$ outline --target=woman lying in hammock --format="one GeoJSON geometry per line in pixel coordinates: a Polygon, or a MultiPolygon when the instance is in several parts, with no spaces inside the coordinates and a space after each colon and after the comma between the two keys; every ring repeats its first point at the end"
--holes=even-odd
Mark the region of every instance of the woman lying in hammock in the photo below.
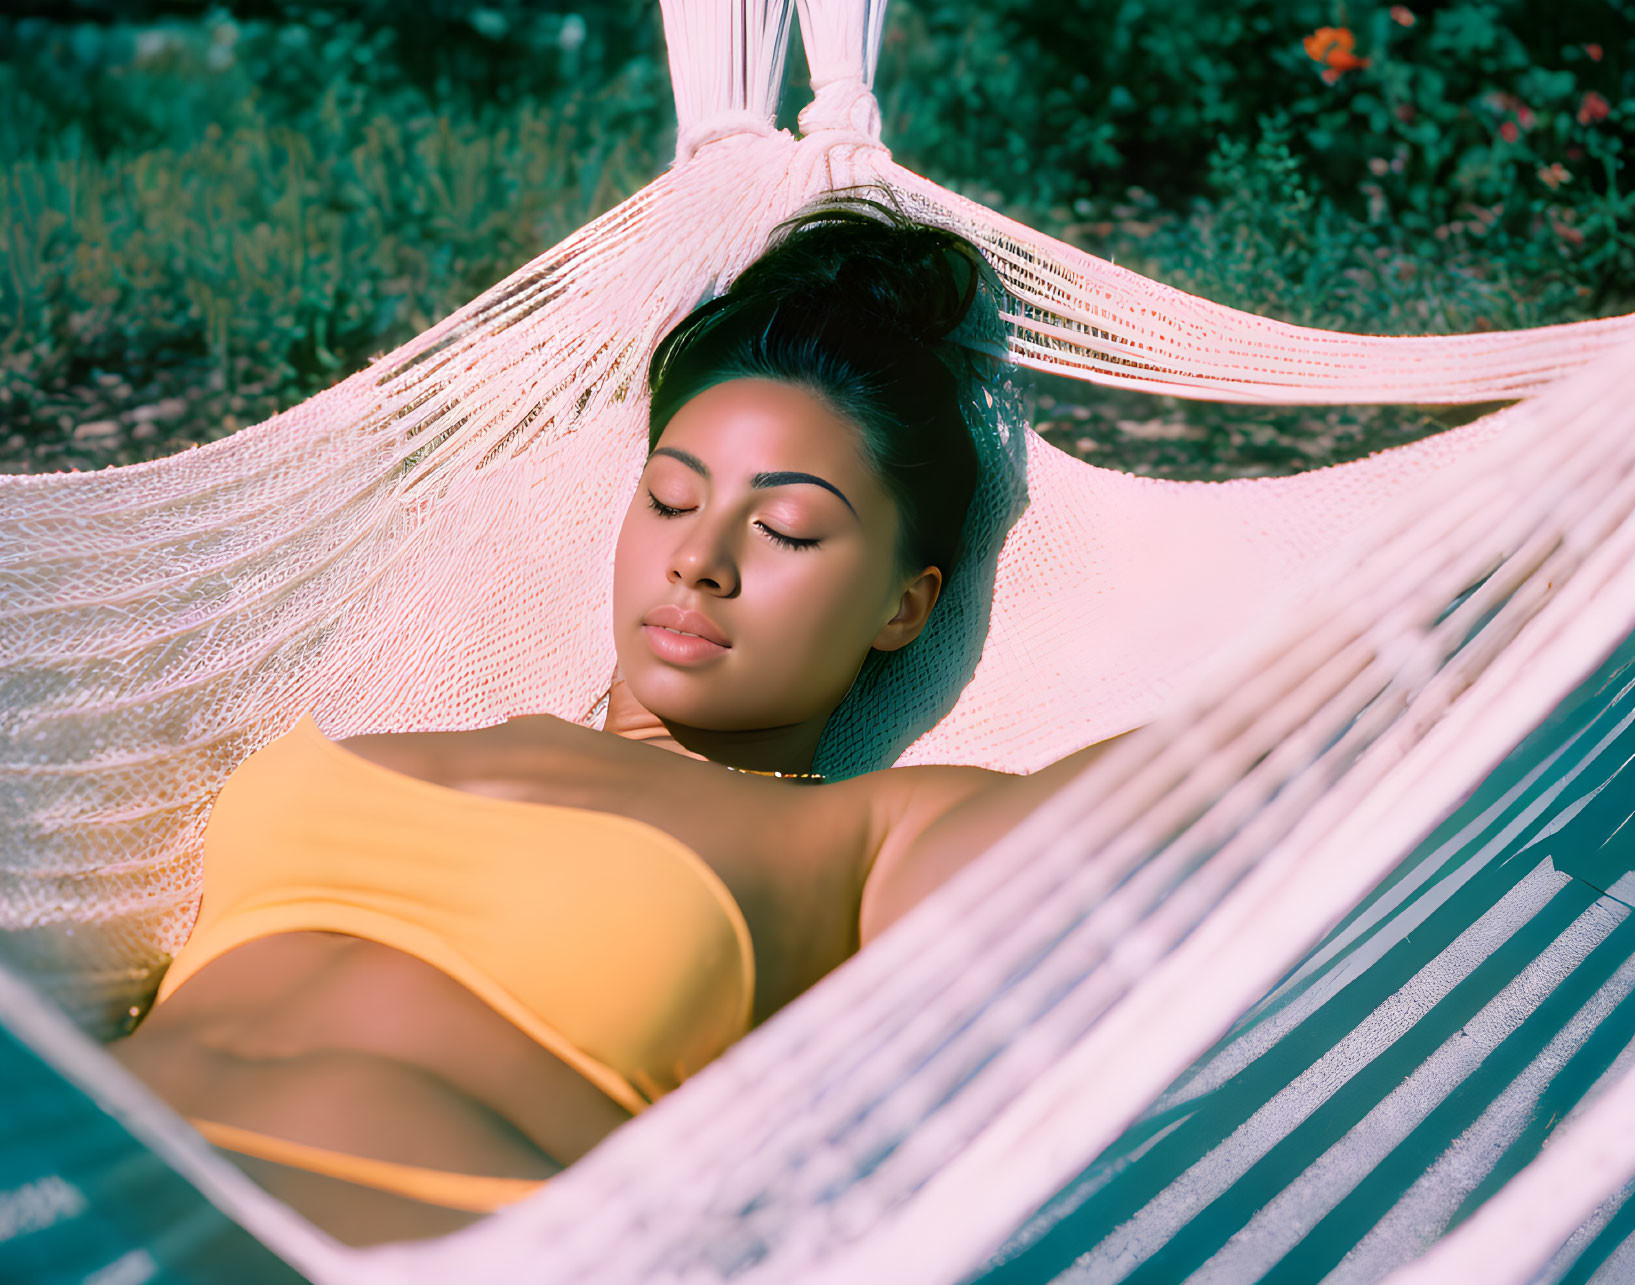
{"type": "Polygon", "coordinates": [[[977,251],[958,237],[856,202],[806,214],[721,297],[698,308],[663,341],[650,367],[652,450],[618,536],[612,616],[619,662],[603,732],[539,714],[477,731],[365,735],[331,743],[309,718],[241,765],[219,797],[205,838],[203,910],[145,1022],[112,1051],[265,1187],[343,1241],[362,1243],[447,1232],[532,1190],[845,960],[1075,774],[1092,749],[1025,778],[969,767],[906,767],[825,784],[809,775],[819,737],[871,651],[905,648],[920,634],[956,561],[979,466],[964,408],[983,405],[983,375],[946,340],[972,309],[997,309],[997,287],[977,251]]]}

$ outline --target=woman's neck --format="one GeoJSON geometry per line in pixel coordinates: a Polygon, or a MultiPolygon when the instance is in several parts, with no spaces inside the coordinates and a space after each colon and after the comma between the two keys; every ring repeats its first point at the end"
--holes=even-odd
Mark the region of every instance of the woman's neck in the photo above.
{"type": "Polygon", "coordinates": [[[629,739],[643,741],[689,757],[708,760],[747,770],[793,773],[809,772],[826,719],[782,727],[741,731],[712,731],[666,722],[640,704],[622,678],[616,676],[610,691],[604,730],[629,739]]]}

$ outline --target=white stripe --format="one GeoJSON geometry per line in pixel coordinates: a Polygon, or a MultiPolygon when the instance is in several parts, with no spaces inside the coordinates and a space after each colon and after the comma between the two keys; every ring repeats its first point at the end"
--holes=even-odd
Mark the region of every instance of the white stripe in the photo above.
{"type": "MultiPolygon", "coordinates": [[[[1635,986],[1635,959],[1630,959],[1605,981],[1537,1055],[1433,1164],[1429,1165],[1380,1222],[1359,1242],[1328,1281],[1335,1283],[1376,1281],[1392,1269],[1412,1259],[1441,1235],[1464,1198],[1483,1180],[1530,1121],[1551,1080],[1635,986]]],[[[1628,911],[1605,897],[1595,904],[1621,923],[1628,911]]]]}
{"type": "MultiPolygon", "coordinates": [[[[1239,1038],[1201,1072],[1211,1079],[1195,1090],[1189,1081],[1182,1096],[1160,1099],[1160,1106],[1192,1097],[1229,1078],[1385,953],[1398,939],[1412,932],[1557,800],[1635,721],[1634,708],[1603,734],[1582,758],[1455,871],[1443,875],[1429,891],[1391,920],[1390,913],[1414,891],[1438,876],[1444,861],[1469,845],[1591,729],[1581,729],[1476,819],[1418,863],[1415,868],[1320,949],[1244,1019],[1271,1007],[1357,941],[1367,930],[1388,920],[1388,931],[1353,949],[1330,972],[1281,1012],[1239,1038]],[[1248,1044],[1239,1056],[1238,1045],[1248,1044]],[[1260,1034],[1264,1027],[1273,1038],[1260,1034]]],[[[1569,804],[1519,851],[1525,851],[1561,828],[1606,785],[1602,785],[1569,804]]],[[[1613,700],[1623,700],[1635,685],[1632,681],[1613,700]]]]}
{"type": "Polygon", "coordinates": [[[1309,1234],[1330,1213],[1468,1077],[1481,1074],[1485,1061],[1504,1039],[1510,1036],[1623,918],[1605,905],[1592,907],[1506,983],[1499,993],[1386,1094],[1332,1146],[1278,1190],[1194,1277],[1195,1283],[1241,1281],[1248,1272],[1265,1272],[1309,1234]]]}
{"type": "MultiPolygon", "coordinates": [[[[1487,1059],[1626,917],[1627,910],[1602,897],[1512,978],[1480,1011],[1446,1040],[1335,1143],[1264,1205],[1193,1278],[1190,1285],[1222,1285],[1262,1273],[1291,1250],[1467,1078],[1480,1074],[1487,1059]]],[[[1401,1237],[1381,1247],[1381,1272],[1414,1256],[1442,1230],[1463,1192],[1440,1192],[1449,1203],[1440,1221],[1424,1238],[1404,1245],[1401,1237]]],[[[1560,1034],[1550,1049],[1568,1048],[1553,1060],[1546,1054],[1546,1073],[1551,1075],[1593,1028],[1594,1022],[1579,1022],[1575,1035],[1560,1034]]],[[[1461,1157],[1479,1170],[1460,1174],[1472,1187],[1500,1157],[1497,1149],[1479,1155],[1466,1152],[1461,1157]]],[[[1526,1123],[1525,1112],[1511,1122],[1517,1133],[1526,1123]]]]}
{"type": "Polygon", "coordinates": [[[1101,1282],[1120,1278],[1173,1237],[1197,1212],[1236,1182],[1262,1156],[1321,1107],[1328,1098],[1390,1048],[1391,1044],[1525,924],[1570,880],[1542,861],[1432,960],[1346,1034],[1329,1051],[1268,1100],[1227,1137],[1074,1265],[1085,1274],[1069,1278],[1101,1282]]]}
{"type": "Polygon", "coordinates": [[[1158,1099],[1157,1109],[1204,1095],[1230,1080],[1308,1018],[1426,920],[1493,859],[1554,800],[1571,776],[1554,786],[1452,871],[1441,872],[1442,862],[1470,841],[1545,770],[1542,765],[1473,824],[1423,859],[1412,874],[1400,881],[1341,937],[1328,944],[1256,1008],[1263,1012],[1303,978],[1309,978],[1322,966],[1328,970],[1278,1012],[1269,1015],[1233,1040],[1173,1094],[1158,1099]],[[1443,875],[1428,892],[1398,912],[1388,925],[1341,957],[1339,952],[1401,905],[1410,893],[1439,874],[1443,875]]]}
{"type": "Polygon", "coordinates": [[[1610,1254],[1590,1279],[1588,1285],[1626,1285],[1635,1278],[1635,1235],[1625,1239],[1615,1251],[1610,1254]]]}

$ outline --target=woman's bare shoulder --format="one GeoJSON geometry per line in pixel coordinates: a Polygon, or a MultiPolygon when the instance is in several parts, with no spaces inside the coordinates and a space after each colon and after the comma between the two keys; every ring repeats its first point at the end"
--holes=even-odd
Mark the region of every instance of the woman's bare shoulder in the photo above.
{"type": "Polygon", "coordinates": [[[867,835],[857,880],[866,905],[870,890],[885,873],[899,866],[904,852],[943,818],[1006,781],[1016,780],[1009,774],[973,766],[951,765],[917,765],[885,769],[826,785],[810,794],[811,803],[857,819],[867,835]]]}
{"type": "Polygon", "coordinates": [[[1012,774],[969,765],[916,765],[883,769],[825,787],[831,791],[848,793],[867,803],[888,829],[899,830],[922,819],[933,819],[955,806],[1004,782],[1018,779],[1012,774]]]}
{"type": "Polygon", "coordinates": [[[910,767],[872,775],[883,779],[868,786],[877,792],[875,806],[878,840],[862,890],[860,921],[861,940],[865,944],[1001,838],[1056,791],[1100,757],[1118,738],[1085,748],[1032,774],[1015,774],[968,766],[910,767]]]}

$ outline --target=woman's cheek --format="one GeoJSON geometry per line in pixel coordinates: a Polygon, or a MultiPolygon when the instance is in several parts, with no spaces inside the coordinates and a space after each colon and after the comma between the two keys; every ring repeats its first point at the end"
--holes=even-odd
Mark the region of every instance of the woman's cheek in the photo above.
{"type": "Polygon", "coordinates": [[[867,584],[856,568],[842,566],[825,569],[829,574],[816,576],[806,586],[803,608],[812,641],[811,654],[818,660],[842,667],[856,659],[851,653],[867,647],[867,640],[859,640],[870,602],[867,584]]]}

